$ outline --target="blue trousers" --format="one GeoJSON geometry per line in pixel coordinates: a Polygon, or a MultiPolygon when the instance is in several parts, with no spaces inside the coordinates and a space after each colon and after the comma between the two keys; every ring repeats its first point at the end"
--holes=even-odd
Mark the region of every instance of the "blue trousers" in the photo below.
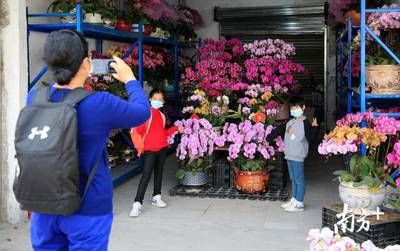
{"type": "Polygon", "coordinates": [[[77,250],[82,251],[106,251],[108,248],[109,235],[110,235],[113,218],[113,214],[94,216],[76,215],[68,216],[50,215],[35,213],[32,214],[31,229],[31,236],[32,246],[34,251],[73,251],[77,250]]]}
{"type": "Polygon", "coordinates": [[[290,179],[291,179],[292,189],[292,195],[297,201],[302,202],[303,202],[305,193],[305,187],[304,166],[304,162],[293,161],[291,160],[287,160],[290,179]]]}

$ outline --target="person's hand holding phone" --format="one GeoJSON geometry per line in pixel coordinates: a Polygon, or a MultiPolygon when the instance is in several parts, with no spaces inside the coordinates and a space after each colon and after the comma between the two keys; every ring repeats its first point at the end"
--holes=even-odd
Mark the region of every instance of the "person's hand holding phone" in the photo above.
{"type": "Polygon", "coordinates": [[[131,68],[130,69],[129,65],[124,62],[121,58],[115,56],[113,57],[114,63],[113,61],[110,65],[111,69],[112,67],[115,71],[116,72],[112,74],[113,77],[118,80],[126,84],[127,83],[132,80],[136,80],[131,68]]]}

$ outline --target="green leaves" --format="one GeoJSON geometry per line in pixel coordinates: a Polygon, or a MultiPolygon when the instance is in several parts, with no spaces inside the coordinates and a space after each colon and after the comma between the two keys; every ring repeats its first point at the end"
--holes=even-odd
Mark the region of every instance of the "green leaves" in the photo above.
{"type": "Polygon", "coordinates": [[[184,178],[186,173],[185,170],[181,169],[179,169],[176,174],[176,178],[179,180],[183,179],[184,178]]]}
{"type": "Polygon", "coordinates": [[[371,192],[375,192],[379,191],[380,187],[384,182],[385,180],[392,184],[389,179],[388,175],[385,175],[382,165],[377,164],[366,156],[362,156],[358,154],[355,155],[353,155],[350,161],[350,171],[339,170],[334,172],[334,176],[335,175],[339,176],[341,181],[346,182],[353,182],[353,185],[356,187],[363,185],[367,185],[371,192]]]}

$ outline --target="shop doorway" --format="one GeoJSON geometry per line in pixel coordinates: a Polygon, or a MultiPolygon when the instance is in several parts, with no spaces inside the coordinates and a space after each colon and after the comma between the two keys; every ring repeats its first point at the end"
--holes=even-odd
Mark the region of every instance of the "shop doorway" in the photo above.
{"type": "Polygon", "coordinates": [[[303,96],[306,101],[308,106],[313,108],[313,114],[318,117],[319,121],[327,121],[327,95],[326,91],[327,86],[326,75],[326,51],[327,46],[325,25],[326,5],[316,5],[314,6],[298,6],[284,7],[280,6],[272,7],[248,8],[214,8],[215,20],[220,23],[220,36],[227,38],[237,38],[244,42],[250,42],[257,40],[269,38],[273,39],[278,38],[294,44],[296,48],[296,54],[293,59],[297,63],[304,65],[306,69],[306,74],[298,74],[297,79],[302,87],[299,95],[303,96]]]}

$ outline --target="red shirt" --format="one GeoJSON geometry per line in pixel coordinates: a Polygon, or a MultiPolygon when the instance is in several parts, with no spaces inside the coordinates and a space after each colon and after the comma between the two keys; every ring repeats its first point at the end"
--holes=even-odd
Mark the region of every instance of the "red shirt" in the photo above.
{"type": "MultiPolygon", "coordinates": [[[[178,129],[175,125],[165,130],[165,116],[157,109],[151,108],[152,115],[150,127],[148,129],[148,133],[144,141],[144,151],[156,152],[168,146],[167,138],[177,132],[178,129]]],[[[142,135],[145,135],[147,128],[147,123],[142,125],[137,128],[137,132],[142,135]]]]}

